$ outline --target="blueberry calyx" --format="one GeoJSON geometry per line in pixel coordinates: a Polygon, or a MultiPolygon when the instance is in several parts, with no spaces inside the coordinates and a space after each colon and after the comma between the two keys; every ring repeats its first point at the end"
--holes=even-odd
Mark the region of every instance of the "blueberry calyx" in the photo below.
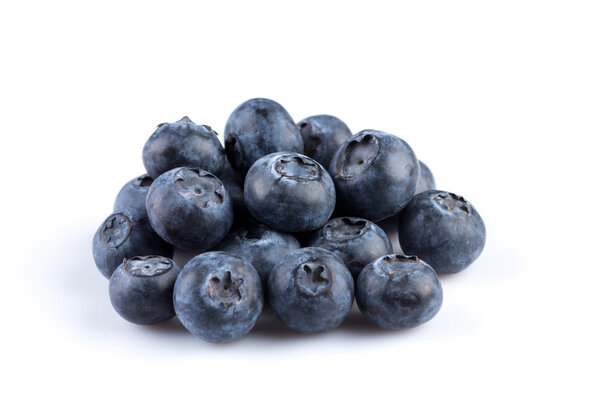
{"type": "Polygon", "coordinates": [[[330,284],[330,270],[323,265],[310,262],[306,262],[297,267],[295,274],[295,279],[296,285],[302,293],[311,296],[316,296],[326,291],[330,284]]]}
{"type": "Polygon", "coordinates": [[[223,189],[223,185],[219,183],[217,179],[214,175],[198,169],[187,168],[179,171],[174,177],[176,189],[184,198],[202,208],[207,208],[217,204],[221,204],[224,198],[223,189]]]}
{"type": "Polygon", "coordinates": [[[312,181],[317,180],[320,176],[319,166],[313,161],[305,157],[301,157],[296,155],[283,155],[275,162],[275,171],[282,176],[300,181],[312,181]]]}
{"type": "Polygon", "coordinates": [[[209,284],[208,291],[211,297],[224,304],[226,309],[233,304],[241,301],[242,297],[241,288],[243,284],[243,278],[232,279],[231,271],[226,271],[221,277],[215,276],[209,279],[209,284]]]}
{"type": "Polygon", "coordinates": [[[472,214],[471,213],[471,206],[469,202],[464,199],[464,197],[456,195],[457,194],[447,192],[443,192],[435,195],[434,199],[435,199],[437,204],[444,209],[450,212],[454,212],[454,210],[460,211],[468,215],[472,214]]]}
{"type": "Polygon", "coordinates": [[[149,256],[137,256],[123,262],[125,263],[124,268],[130,275],[138,277],[153,277],[164,273],[170,270],[173,264],[172,261],[165,257],[149,256]]]}
{"type": "Polygon", "coordinates": [[[352,178],[362,173],[367,170],[376,158],[379,153],[381,145],[379,139],[375,135],[367,134],[360,135],[347,143],[342,151],[342,157],[338,157],[336,168],[336,176],[340,176],[343,178],[352,178]]]}
{"type": "Polygon", "coordinates": [[[111,248],[117,248],[125,242],[131,233],[132,223],[130,219],[125,215],[121,213],[116,213],[107,218],[102,226],[100,234],[100,242],[105,246],[111,248]]]}
{"type": "Polygon", "coordinates": [[[344,241],[352,239],[362,235],[368,228],[366,230],[367,224],[366,220],[344,217],[329,223],[325,226],[325,234],[328,240],[344,240],[344,241]]]}

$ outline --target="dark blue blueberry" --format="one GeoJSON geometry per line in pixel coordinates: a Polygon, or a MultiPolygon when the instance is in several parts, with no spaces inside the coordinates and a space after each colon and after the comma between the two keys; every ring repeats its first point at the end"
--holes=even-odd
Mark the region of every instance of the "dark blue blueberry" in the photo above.
{"type": "Polygon", "coordinates": [[[426,164],[419,160],[420,172],[419,177],[417,181],[415,194],[430,190],[436,190],[436,185],[435,180],[432,172],[426,164]]]}
{"type": "Polygon", "coordinates": [[[448,192],[432,190],[417,194],[399,215],[398,231],[400,244],[405,253],[415,255],[429,264],[439,273],[456,273],[468,267],[481,253],[485,245],[486,233],[484,222],[474,207],[462,197],[448,192]]]}
{"type": "Polygon", "coordinates": [[[146,207],[145,203],[147,194],[150,186],[154,180],[147,174],[144,174],[127,182],[121,189],[116,198],[114,206],[114,212],[121,209],[132,208],[143,210],[146,213],[146,207]]]}
{"type": "Polygon", "coordinates": [[[227,162],[225,168],[219,177],[219,178],[227,190],[233,203],[234,217],[233,227],[240,227],[251,217],[245,205],[243,189],[244,179],[240,172],[233,170],[229,162],[227,162]]]}
{"type": "Polygon", "coordinates": [[[386,329],[405,329],[415,327],[428,321],[435,316],[441,307],[443,299],[442,287],[434,270],[423,261],[414,256],[392,255],[384,256],[374,261],[365,267],[358,277],[356,285],[356,298],[358,307],[365,317],[380,327],[386,329]]]}
{"type": "Polygon", "coordinates": [[[161,239],[155,232],[149,222],[147,213],[142,210],[132,208],[117,211],[109,216],[101,225],[96,232],[93,239],[93,254],[95,262],[99,270],[106,278],[110,278],[113,272],[124,260],[135,256],[154,255],[160,255],[172,258],[173,252],[173,247],[161,239]]]}
{"type": "Polygon", "coordinates": [[[300,245],[293,235],[281,232],[275,230],[255,221],[250,220],[242,227],[228,234],[218,247],[219,250],[229,252],[243,258],[251,263],[257,271],[260,277],[264,288],[266,287],[270,271],[284,256],[292,251],[300,248],[300,245]]]}
{"type": "Polygon", "coordinates": [[[398,137],[382,132],[374,130],[363,130],[346,141],[337,151],[329,167],[329,171],[334,181],[340,207],[348,215],[362,217],[372,221],[378,221],[398,213],[410,200],[414,194],[419,173],[418,161],[413,151],[407,143],[398,137]]]}
{"type": "Polygon", "coordinates": [[[354,297],[354,284],[353,279],[349,271],[338,256],[324,249],[313,247],[306,247],[294,251],[285,256],[271,271],[268,282],[268,292],[270,304],[278,317],[291,329],[305,333],[314,333],[327,331],[335,328],[340,325],[351,309],[354,297]]]}
{"type": "Polygon", "coordinates": [[[226,164],[226,157],[223,147],[219,141],[216,132],[206,125],[196,125],[187,116],[174,123],[161,123],[147,141],[143,149],[143,163],[149,175],[156,179],[159,175],[177,167],[199,168],[217,175],[221,173],[226,164]]]}
{"type": "Polygon", "coordinates": [[[233,221],[233,207],[228,193],[221,181],[211,173],[195,168],[176,168],[161,175],[152,184],[147,195],[146,206],[150,222],[157,233],[166,241],[182,249],[203,251],[212,247],[219,243],[229,231],[233,221]]]}
{"type": "Polygon", "coordinates": [[[323,227],[313,234],[312,238],[309,242],[309,246],[319,247],[330,251],[339,256],[350,271],[353,277],[356,278],[365,266],[374,260],[382,256],[393,252],[392,245],[387,235],[380,227],[369,221],[361,218],[353,217],[343,217],[329,220],[323,227]]]}
{"type": "Polygon", "coordinates": [[[251,216],[246,207],[244,197],[243,186],[233,181],[224,181],[222,182],[229,194],[233,205],[234,219],[232,227],[238,227],[243,225],[251,216]]]}
{"type": "Polygon", "coordinates": [[[304,154],[312,158],[323,166],[328,167],[334,154],[337,150],[352,134],[347,125],[339,119],[330,115],[316,115],[304,119],[297,124],[300,129],[304,144],[304,154]]]}
{"type": "Polygon", "coordinates": [[[247,209],[258,220],[276,229],[286,232],[299,232],[317,229],[326,222],[334,210],[336,198],[335,189],[330,176],[322,166],[310,158],[300,154],[288,152],[280,152],[261,157],[250,169],[246,177],[244,188],[244,197],[247,209]]]}
{"type": "Polygon", "coordinates": [[[303,149],[302,136],[288,112],[279,104],[271,100],[263,98],[255,98],[244,102],[233,111],[228,120],[225,127],[225,149],[229,160],[233,168],[244,173],[261,157],[268,154],[281,151],[289,151],[302,153],[303,149]]]}
{"type": "Polygon", "coordinates": [[[253,327],[263,308],[263,294],[260,278],[251,264],[240,257],[220,251],[204,253],[193,258],[186,264],[175,284],[173,300],[176,314],[184,326],[195,335],[210,342],[222,342],[234,340],[247,334],[253,327]]]}
{"type": "Polygon", "coordinates": [[[109,293],[112,305],[119,315],[129,322],[146,325],[160,323],[172,318],[175,314],[173,306],[173,288],[181,267],[168,258],[159,256],[141,256],[126,260],[115,270],[110,279],[109,288],[109,293]]]}

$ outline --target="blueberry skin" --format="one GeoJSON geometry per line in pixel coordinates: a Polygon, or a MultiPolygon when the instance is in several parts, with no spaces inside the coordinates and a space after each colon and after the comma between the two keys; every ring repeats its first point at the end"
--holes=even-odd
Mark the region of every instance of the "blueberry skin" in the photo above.
{"type": "Polygon", "coordinates": [[[249,170],[244,185],[244,197],[247,209],[258,220],[278,230],[285,232],[299,232],[317,229],[327,222],[335,207],[336,199],[335,188],[330,176],[320,164],[306,156],[297,153],[285,152],[278,152],[261,157],[249,170]]]}
{"type": "Polygon", "coordinates": [[[233,204],[234,214],[234,219],[232,227],[240,227],[251,217],[245,205],[243,189],[244,179],[242,175],[238,171],[234,171],[229,162],[227,162],[225,168],[219,177],[229,194],[233,204]]]}
{"type": "Polygon", "coordinates": [[[436,190],[436,185],[435,180],[432,172],[426,164],[419,160],[420,172],[419,177],[417,181],[415,194],[430,190],[436,190]]]}
{"type": "Polygon", "coordinates": [[[109,288],[109,294],[112,306],[121,317],[132,323],[145,325],[156,324],[171,319],[175,314],[173,306],[173,290],[176,279],[182,268],[168,258],[160,256],[141,256],[126,260],[115,270],[110,279],[109,288]]]}
{"type": "Polygon", "coordinates": [[[346,124],[336,117],[329,115],[315,115],[304,119],[297,124],[300,130],[304,144],[304,154],[312,158],[324,166],[329,166],[332,158],[337,150],[348,138],[352,136],[352,133],[346,124]]]}
{"type": "Polygon", "coordinates": [[[345,214],[365,218],[371,221],[378,221],[398,213],[410,200],[414,194],[419,173],[418,161],[413,151],[407,143],[398,137],[377,130],[363,130],[350,138],[338,149],[329,166],[329,171],[334,181],[338,198],[338,203],[345,214]]]}
{"type": "Polygon", "coordinates": [[[315,333],[327,331],[335,328],[340,325],[350,311],[354,298],[354,281],[349,271],[338,256],[324,249],[313,247],[307,247],[293,251],[281,259],[280,263],[271,270],[268,282],[268,291],[269,301],[274,311],[284,324],[293,330],[305,333],[315,333]]]}
{"type": "Polygon", "coordinates": [[[144,174],[133,179],[126,183],[119,192],[114,203],[114,211],[129,208],[135,208],[146,212],[146,207],[145,203],[147,194],[150,186],[154,180],[147,174],[144,174]]]}
{"type": "Polygon", "coordinates": [[[366,318],[380,327],[386,329],[408,329],[427,322],[437,314],[441,307],[443,299],[442,287],[434,270],[424,262],[416,257],[390,254],[377,259],[365,267],[358,277],[356,285],[356,298],[359,309],[366,318]]]}
{"type": "Polygon", "coordinates": [[[185,327],[196,336],[211,342],[225,342],[239,338],[247,334],[253,327],[263,308],[263,292],[259,275],[250,263],[240,257],[224,252],[216,251],[201,254],[193,258],[187,263],[177,279],[175,285],[173,298],[176,315],[185,327]]]}
{"type": "Polygon", "coordinates": [[[474,207],[461,196],[443,191],[432,190],[417,194],[399,215],[398,227],[399,241],[403,251],[407,254],[416,255],[434,268],[436,272],[446,274],[458,272],[468,267],[481,253],[484,247],[486,239],[486,229],[482,219],[474,207]]]}
{"type": "Polygon", "coordinates": [[[94,235],[92,246],[94,259],[98,269],[106,278],[110,278],[113,272],[124,260],[135,256],[154,255],[159,255],[172,258],[173,252],[173,247],[161,239],[155,232],[150,224],[146,211],[134,208],[118,210],[105,219],[94,235]]]}
{"type": "Polygon", "coordinates": [[[203,169],[216,175],[220,174],[225,166],[226,158],[224,149],[218,139],[217,134],[212,128],[206,125],[196,125],[187,116],[176,122],[159,124],[157,129],[146,142],[142,153],[144,165],[149,175],[155,179],[161,174],[177,167],[187,167],[203,169]]]}
{"type": "Polygon", "coordinates": [[[303,149],[302,136],[290,115],[281,105],[274,101],[263,98],[255,98],[246,101],[238,106],[231,114],[226,124],[224,133],[225,141],[225,150],[229,161],[235,170],[240,171],[244,174],[260,157],[274,152],[287,151],[302,153],[303,149]]]}
{"type": "Polygon", "coordinates": [[[267,287],[269,274],[272,269],[284,256],[292,251],[300,248],[300,245],[296,238],[290,234],[280,232],[258,222],[250,220],[245,225],[238,229],[229,233],[217,249],[237,255],[250,262],[257,271],[260,277],[263,288],[267,287]]]}
{"type": "Polygon", "coordinates": [[[343,217],[333,219],[327,222],[322,228],[315,232],[309,242],[309,246],[319,247],[330,251],[340,257],[355,279],[357,278],[363,268],[372,261],[382,256],[393,252],[392,245],[387,235],[380,227],[365,219],[354,217],[343,217]]]}
{"type": "Polygon", "coordinates": [[[149,190],[146,201],[146,206],[150,222],[157,233],[166,241],[182,249],[203,251],[217,245],[227,234],[233,222],[233,205],[227,190],[221,182],[215,175],[197,168],[183,168],[176,168],[161,175],[154,181],[149,190]]]}

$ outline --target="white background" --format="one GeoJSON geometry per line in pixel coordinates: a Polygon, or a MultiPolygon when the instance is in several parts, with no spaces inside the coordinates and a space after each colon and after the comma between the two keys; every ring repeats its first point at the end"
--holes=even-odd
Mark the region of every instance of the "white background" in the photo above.
{"type": "Polygon", "coordinates": [[[597,1],[506,1],[324,2],[138,2],[2,2],[0,9],[1,226],[2,266],[1,390],[3,398],[258,398],[548,398],[598,398],[600,264],[597,255],[599,234],[598,139],[600,131],[600,14],[597,1]],[[439,188],[462,194],[475,205],[487,224],[488,240],[482,256],[465,272],[441,278],[446,300],[435,319],[418,328],[400,332],[378,331],[355,312],[334,332],[311,336],[290,333],[268,314],[247,337],[229,344],[208,344],[191,336],[176,321],[151,328],[129,325],[110,308],[106,280],[97,271],[91,255],[91,237],[111,209],[115,194],[126,181],[142,173],[141,148],[157,124],[187,116],[222,133],[227,116],[240,102],[253,97],[269,97],[283,104],[296,120],[322,112],[341,117],[354,132],[370,127],[402,136],[434,172],[439,188]]]}

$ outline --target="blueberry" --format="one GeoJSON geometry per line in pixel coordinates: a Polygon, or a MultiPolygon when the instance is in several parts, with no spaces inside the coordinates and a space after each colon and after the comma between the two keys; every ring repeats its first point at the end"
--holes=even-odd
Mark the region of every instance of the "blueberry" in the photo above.
{"type": "Polygon", "coordinates": [[[233,222],[232,227],[238,227],[244,224],[251,216],[246,207],[244,197],[243,186],[233,181],[223,181],[223,184],[228,192],[232,202],[234,218],[233,222]]]}
{"type": "Polygon", "coordinates": [[[350,311],[353,302],[354,284],[353,279],[349,271],[338,256],[324,249],[313,247],[306,247],[291,252],[282,258],[280,262],[271,271],[268,282],[268,292],[270,304],[278,317],[291,329],[305,333],[314,333],[327,331],[335,328],[341,324],[350,311]]]}
{"type": "Polygon", "coordinates": [[[304,154],[312,158],[323,166],[329,166],[332,158],[336,151],[352,134],[350,130],[344,122],[334,116],[328,115],[316,115],[304,119],[297,124],[300,129],[304,144],[304,154]]]}
{"type": "Polygon", "coordinates": [[[263,156],[274,152],[287,151],[302,153],[303,149],[302,137],[297,127],[288,112],[279,104],[271,100],[263,98],[255,98],[244,102],[233,111],[228,120],[225,127],[225,148],[228,158],[234,169],[241,171],[244,175],[255,161],[263,156]]]}
{"type": "Polygon", "coordinates": [[[175,314],[173,306],[173,290],[176,279],[182,268],[168,258],[160,256],[143,256],[141,257],[134,257],[124,261],[114,272],[110,278],[109,289],[110,300],[117,313],[126,320],[133,323],[146,325],[160,323],[172,318],[175,314]]]}
{"type": "Polygon", "coordinates": [[[219,141],[216,132],[206,125],[196,125],[187,116],[176,122],[159,124],[156,130],[147,141],[143,149],[143,163],[149,175],[155,179],[161,174],[177,167],[199,168],[210,172],[216,175],[220,174],[226,164],[226,157],[223,147],[219,141]]]}
{"type": "Polygon", "coordinates": [[[184,326],[195,335],[210,342],[223,342],[233,340],[246,335],[253,327],[263,308],[263,293],[260,279],[257,272],[249,262],[237,256],[224,252],[217,251],[204,253],[193,258],[186,264],[175,284],[173,300],[176,314],[184,326]]]}
{"type": "Polygon", "coordinates": [[[405,329],[415,327],[428,321],[435,316],[441,307],[443,298],[442,287],[434,270],[423,261],[414,256],[410,257],[392,254],[381,257],[366,266],[358,277],[356,285],[356,298],[358,307],[365,317],[380,327],[386,329],[405,329]]]}
{"type": "Polygon", "coordinates": [[[417,180],[415,195],[416,194],[429,190],[436,190],[436,185],[435,180],[432,172],[426,164],[419,160],[420,172],[419,177],[417,180]]]}
{"type": "Polygon", "coordinates": [[[239,172],[232,169],[232,168],[228,161],[224,170],[219,177],[229,194],[233,205],[234,215],[233,227],[240,227],[251,217],[245,205],[243,189],[244,179],[239,172]]]}
{"type": "Polygon", "coordinates": [[[171,170],[161,175],[154,181],[149,190],[146,202],[146,206],[150,222],[157,233],[166,241],[182,249],[203,251],[212,247],[219,243],[229,231],[233,221],[233,207],[228,193],[221,181],[211,173],[195,168],[187,168],[183,167],[171,170]]]}
{"type": "Polygon", "coordinates": [[[382,229],[370,221],[361,218],[351,217],[342,217],[333,219],[327,222],[322,228],[315,232],[309,242],[309,246],[319,247],[330,251],[340,257],[355,279],[358,276],[361,270],[372,261],[382,256],[393,252],[392,245],[388,237],[382,229]]]}
{"type": "Polygon", "coordinates": [[[172,257],[173,253],[173,247],[161,239],[151,227],[146,212],[139,209],[132,208],[120,210],[110,215],[100,226],[93,237],[93,254],[95,262],[99,270],[106,278],[110,278],[114,270],[121,264],[123,260],[134,256],[157,255],[172,257]]]}
{"type": "Polygon", "coordinates": [[[289,152],[280,152],[267,155],[258,159],[250,169],[246,177],[244,188],[244,199],[249,212],[258,220],[276,229],[286,232],[298,232],[316,229],[323,225],[331,215],[334,209],[336,198],[335,189],[331,178],[325,169],[315,161],[303,155],[289,152]]]}
{"type": "Polygon", "coordinates": [[[264,288],[266,288],[269,274],[271,270],[287,253],[300,248],[300,245],[294,236],[281,232],[275,230],[255,221],[250,220],[242,227],[228,234],[218,247],[219,250],[229,252],[243,258],[251,263],[257,271],[260,277],[264,288]]]}
{"type": "Polygon", "coordinates": [[[474,207],[462,197],[445,191],[432,190],[417,194],[399,215],[398,230],[400,245],[405,253],[415,255],[422,259],[430,265],[439,273],[456,273],[468,267],[480,254],[484,248],[486,237],[486,230],[482,219],[474,207]]]}
{"type": "Polygon", "coordinates": [[[419,173],[418,161],[413,151],[407,143],[398,137],[382,132],[374,130],[364,130],[348,139],[337,151],[330,164],[329,171],[334,181],[338,198],[338,202],[345,214],[365,218],[372,221],[378,221],[398,213],[410,200],[414,194],[419,173]]]}
{"type": "Polygon", "coordinates": [[[146,213],[146,208],[145,203],[148,190],[153,181],[153,180],[148,174],[144,174],[127,182],[121,189],[116,198],[114,206],[114,211],[129,208],[134,208],[142,210],[146,213]]]}

